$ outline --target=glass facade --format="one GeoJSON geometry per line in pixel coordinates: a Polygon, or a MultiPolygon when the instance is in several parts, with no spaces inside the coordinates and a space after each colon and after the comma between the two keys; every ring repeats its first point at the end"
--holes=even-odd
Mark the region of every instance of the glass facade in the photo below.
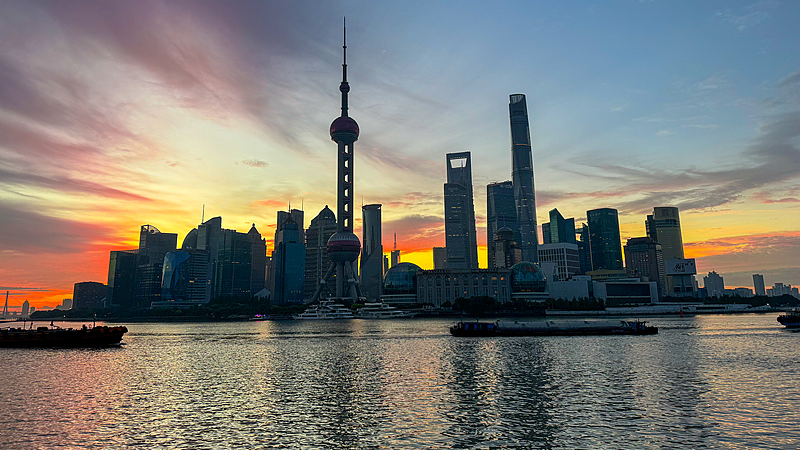
{"type": "Polygon", "coordinates": [[[511,269],[511,282],[512,292],[545,292],[547,289],[547,279],[544,273],[537,264],[529,262],[522,262],[515,265],[511,269]]]}
{"type": "Polygon", "coordinates": [[[617,210],[610,208],[602,208],[588,211],[587,216],[589,236],[589,243],[591,255],[592,266],[592,270],[598,270],[602,269],[613,270],[623,270],[622,250],[617,210]]]}
{"type": "Polygon", "coordinates": [[[488,268],[504,267],[502,263],[498,264],[496,257],[495,241],[497,237],[497,231],[502,228],[506,227],[512,230],[514,234],[512,240],[518,243],[519,239],[519,225],[517,219],[517,214],[514,197],[514,191],[512,181],[504,181],[497,183],[492,183],[487,186],[487,240],[488,268]]]}
{"type": "Polygon", "coordinates": [[[534,186],[534,178],[530,132],[525,94],[514,94],[509,97],[509,107],[512,148],[512,178],[519,231],[518,243],[522,251],[522,258],[527,261],[536,262],[538,258],[537,245],[538,245],[537,220],[534,186]]]}
{"type": "Polygon", "coordinates": [[[445,222],[446,243],[448,268],[478,268],[477,249],[477,242],[472,185],[471,156],[470,152],[461,152],[446,154],[447,170],[447,182],[444,186],[445,222]]]}

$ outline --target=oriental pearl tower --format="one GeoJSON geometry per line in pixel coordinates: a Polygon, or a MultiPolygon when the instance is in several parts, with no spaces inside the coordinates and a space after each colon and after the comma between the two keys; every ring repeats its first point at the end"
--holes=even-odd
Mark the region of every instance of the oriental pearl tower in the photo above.
{"type": "Polygon", "coordinates": [[[318,300],[323,290],[327,289],[336,300],[347,300],[356,304],[362,296],[359,281],[355,269],[355,262],[360,254],[361,242],[353,232],[353,225],[354,143],[359,138],[359,127],[355,120],[348,116],[348,93],[350,89],[347,79],[346,48],[346,25],[343,36],[343,77],[339,88],[342,97],[341,116],[335,119],[330,126],[331,139],[338,144],[337,206],[337,232],[328,239],[327,248],[331,264],[325,276],[320,282],[311,300],[312,303],[318,300]],[[335,292],[331,292],[327,285],[335,270],[336,275],[335,292]]]}

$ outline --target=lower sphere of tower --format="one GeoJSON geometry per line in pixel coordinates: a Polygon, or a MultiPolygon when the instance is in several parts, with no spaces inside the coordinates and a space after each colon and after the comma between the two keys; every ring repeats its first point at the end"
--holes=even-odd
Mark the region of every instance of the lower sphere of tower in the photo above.
{"type": "Polygon", "coordinates": [[[338,232],[331,236],[327,244],[328,254],[332,262],[352,262],[356,260],[360,254],[361,246],[360,241],[356,235],[351,232],[345,231],[338,232]]]}

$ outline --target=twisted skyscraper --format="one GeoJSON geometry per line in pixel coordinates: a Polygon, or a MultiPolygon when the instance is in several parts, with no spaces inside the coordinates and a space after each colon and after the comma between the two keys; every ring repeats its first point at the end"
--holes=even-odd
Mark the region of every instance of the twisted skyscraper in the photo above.
{"type": "Polygon", "coordinates": [[[528,116],[526,102],[524,94],[511,94],[509,106],[512,149],[512,180],[519,227],[519,246],[522,251],[523,261],[538,262],[538,245],[537,222],[534,185],[532,155],[528,116]]]}

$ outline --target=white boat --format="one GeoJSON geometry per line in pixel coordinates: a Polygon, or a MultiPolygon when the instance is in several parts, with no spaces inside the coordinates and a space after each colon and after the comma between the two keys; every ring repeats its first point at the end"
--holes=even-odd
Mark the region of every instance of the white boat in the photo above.
{"type": "Polygon", "coordinates": [[[407,318],[414,317],[415,313],[411,311],[405,311],[401,310],[382,302],[369,302],[364,304],[364,307],[358,309],[355,315],[356,318],[369,319],[380,319],[403,318],[407,318]]]}
{"type": "Polygon", "coordinates": [[[318,304],[308,307],[303,313],[292,316],[298,320],[323,320],[346,319],[350,319],[354,318],[353,312],[348,308],[342,304],[329,300],[321,300],[318,304]]]}

